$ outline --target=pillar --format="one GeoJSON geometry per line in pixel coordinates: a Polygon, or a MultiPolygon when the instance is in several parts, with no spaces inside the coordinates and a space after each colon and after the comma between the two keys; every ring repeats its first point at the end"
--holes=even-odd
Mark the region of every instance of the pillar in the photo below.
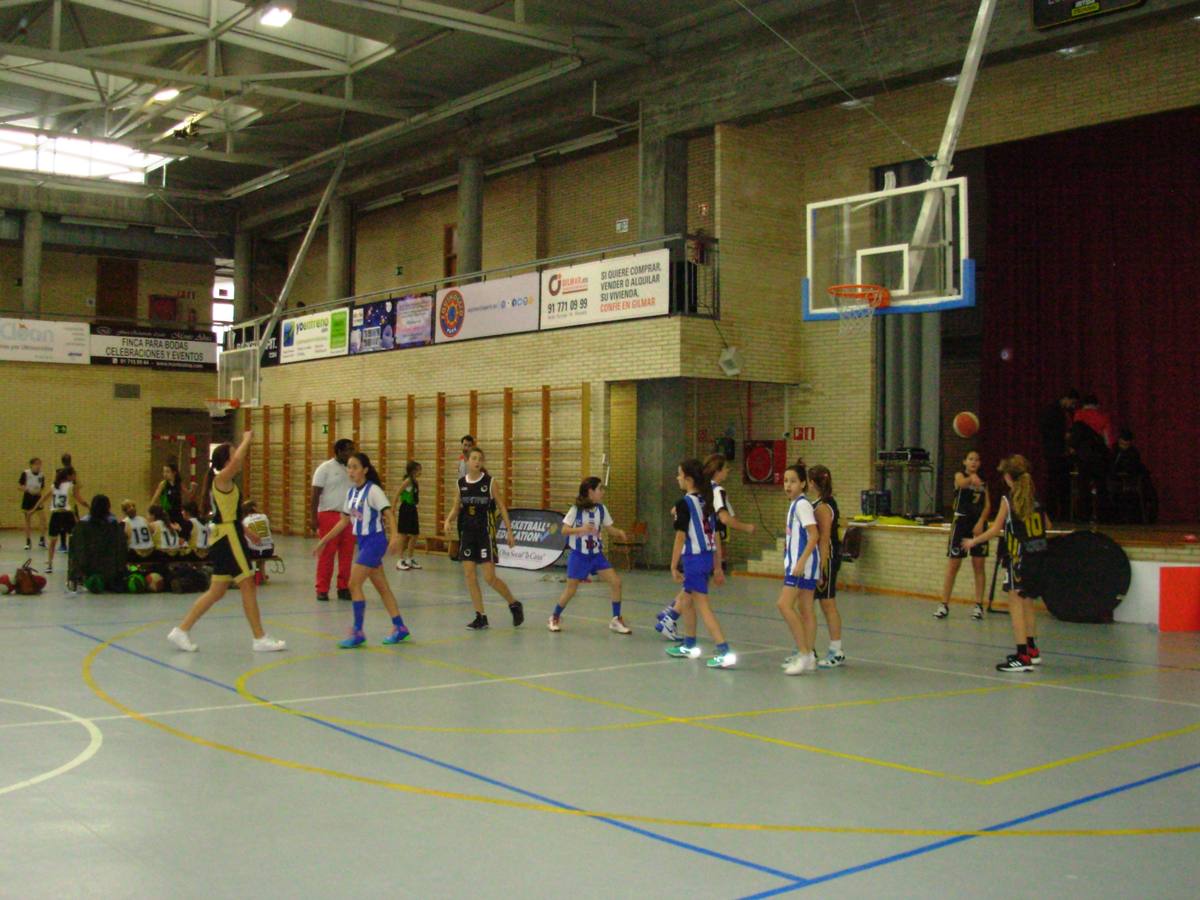
{"type": "MultiPolygon", "coordinates": [[[[678,462],[688,456],[687,418],[685,379],[647,379],[637,382],[636,492],[639,517],[647,522],[646,560],[651,565],[669,565],[674,538],[671,509],[681,495],[675,478],[678,462]]],[[[628,477],[623,473],[614,468],[613,479],[628,477]]]]}
{"type": "MultiPolygon", "coordinates": [[[[643,135],[639,145],[639,234],[642,239],[650,239],[667,234],[687,232],[687,141],[680,137],[660,137],[643,135]]],[[[679,246],[679,258],[683,258],[683,247],[679,246]]]]}
{"type": "Polygon", "coordinates": [[[22,254],[22,304],[24,312],[32,314],[41,312],[41,293],[40,282],[42,263],[43,214],[36,210],[29,210],[24,215],[22,254]]]}
{"type": "Polygon", "coordinates": [[[252,239],[250,233],[242,229],[237,229],[234,236],[234,321],[240,321],[252,317],[254,311],[251,296],[252,239]]]}
{"type": "Polygon", "coordinates": [[[330,201],[328,213],[326,276],[326,300],[335,300],[351,295],[350,273],[351,209],[349,201],[342,197],[336,197],[330,201]]]}
{"type": "Polygon", "coordinates": [[[469,273],[479,271],[482,267],[482,226],[483,204],[483,166],[480,157],[462,157],[459,162],[459,177],[457,199],[458,273],[469,273]]]}

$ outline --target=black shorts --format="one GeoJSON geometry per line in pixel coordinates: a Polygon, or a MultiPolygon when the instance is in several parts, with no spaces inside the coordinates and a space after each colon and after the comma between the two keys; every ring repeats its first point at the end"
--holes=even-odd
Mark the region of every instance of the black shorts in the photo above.
{"type": "Polygon", "coordinates": [[[483,564],[496,562],[496,547],[493,535],[489,533],[464,530],[461,536],[458,560],[462,562],[469,562],[483,564]]]}
{"type": "Polygon", "coordinates": [[[1035,553],[1024,555],[1018,564],[1014,567],[1010,565],[1010,578],[1009,583],[1014,587],[1017,594],[1028,599],[1040,599],[1044,595],[1046,572],[1046,553],[1035,553]]]}
{"type": "Polygon", "coordinates": [[[824,586],[819,582],[814,594],[815,600],[835,599],[837,591],[837,579],[840,567],[840,550],[836,548],[831,551],[832,558],[829,563],[824,586]]]}
{"type": "Polygon", "coordinates": [[[21,509],[26,512],[30,511],[37,505],[40,495],[36,494],[31,494],[27,492],[22,494],[21,509]]]}
{"type": "Polygon", "coordinates": [[[236,585],[246,578],[253,577],[253,569],[250,561],[251,556],[238,528],[234,534],[214,533],[211,538],[207,560],[208,565],[212,568],[214,581],[231,581],[236,585]]]}
{"type": "Polygon", "coordinates": [[[52,513],[49,521],[48,532],[50,536],[55,537],[69,535],[75,527],[76,521],[76,517],[73,512],[60,510],[52,513]]]}
{"type": "Polygon", "coordinates": [[[397,530],[399,534],[412,535],[420,534],[418,506],[414,505],[401,503],[397,515],[397,530]]]}
{"type": "Polygon", "coordinates": [[[961,517],[956,519],[951,531],[947,552],[947,557],[954,559],[960,559],[968,556],[976,558],[984,558],[988,556],[988,546],[986,542],[975,545],[968,551],[962,547],[962,541],[972,536],[974,524],[961,517]]]}

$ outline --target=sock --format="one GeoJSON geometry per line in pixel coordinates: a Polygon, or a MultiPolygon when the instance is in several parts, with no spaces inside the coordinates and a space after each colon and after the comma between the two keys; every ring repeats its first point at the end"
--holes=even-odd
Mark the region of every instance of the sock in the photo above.
{"type": "Polygon", "coordinates": [[[696,639],[694,635],[690,637],[685,637],[684,639],[683,646],[688,649],[690,649],[696,646],[696,639]]]}
{"type": "Polygon", "coordinates": [[[360,632],[363,628],[365,613],[365,600],[361,601],[353,601],[354,629],[360,632]]]}
{"type": "Polygon", "coordinates": [[[716,646],[717,655],[723,655],[729,652],[729,645],[726,641],[721,643],[716,646]]]}
{"type": "Polygon", "coordinates": [[[553,618],[559,618],[563,611],[563,607],[560,605],[556,605],[553,611],[553,618]]]}
{"type": "Polygon", "coordinates": [[[1027,644],[1022,643],[1017,645],[1017,657],[1024,657],[1028,656],[1028,649],[1027,644]]]}
{"type": "Polygon", "coordinates": [[[666,611],[667,615],[673,620],[677,621],[680,617],[680,613],[672,607],[668,607],[666,611]]]}
{"type": "Polygon", "coordinates": [[[838,640],[834,641],[832,639],[829,643],[829,651],[836,653],[842,652],[842,641],[838,640]]]}
{"type": "Polygon", "coordinates": [[[397,628],[405,628],[402,616],[398,614],[392,618],[393,625],[397,628]]]}
{"type": "Polygon", "coordinates": [[[614,617],[619,617],[621,614],[621,601],[616,601],[611,603],[612,613],[614,617]]]}
{"type": "Polygon", "coordinates": [[[1036,638],[1032,636],[1028,636],[1026,642],[1028,647],[1030,651],[1037,649],[1036,638]]]}

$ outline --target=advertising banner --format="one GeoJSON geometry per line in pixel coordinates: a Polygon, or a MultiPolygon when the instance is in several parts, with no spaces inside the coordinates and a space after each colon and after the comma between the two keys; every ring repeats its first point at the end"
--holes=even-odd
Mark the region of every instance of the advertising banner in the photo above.
{"type": "Polygon", "coordinates": [[[349,352],[355,354],[422,346],[432,343],[432,314],[434,298],[428,295],[417,295],[374,302],[354,307],[351,316],[351,326],[349,352]]]}
{"type": "Polygon", "coordinates": [[[283,364],[347,355],[349,346],[349,327],[350,309],[344,307],[283,320],[281,327],[282,338],[280,359],[283,364]]]}
{"type": "Polygon", "coordinates": [[[664,249],[634,255],[545,270],[541,274],[541,297],[542,309],[540,328],[544,330],[669,314],[670,306],[669,251],[664,249]]]}
{"type": "MultiPolygon", "coordinates": [[[[261,339],[267,324],[265,320],[252,325],[232,328],[226,333],[225,349],[236,349],[244,346],[254,339],[261,339]]],[[[260,359],[260,367],[280,365],[279,333],[281,329],[277,323],[268,345],[266,352],[260,359]]]]}
{"type": "Polygon", "coordinates": [[[7,318],[0,318],[0,360],[73,364],[86,364],[90,362],[89,343],[90,327],[85,323],[7,318]]]}
{"type": "Polygon", "coordinates": [[[562,532],[563,513],[540,509],[509,509],[516,545],[510,549],[507,543],[507,529],[501,520],[496,534],[498,565],[506,567],[533,570],[543,569],[552,565],[561,557],[566,545],[566,539],[562,532]]]}
{"type": "Polygon", "coordinates": [[[117,328],[101,325],[92,325],[89,343],[90,358],[93,364],[147,367],[156,369],[206,371],[216,371],[216,335],[210,331],[182,331],[151,329],[117,328]]]}
{"type": "Polygon", "coordinates": [[[538,301],[539,279],[537,273],[528,273],[508,278],[495,280],[437,291],[437,312],[434,330],[436,343],[442,343],[538,330],[538,301]]]}

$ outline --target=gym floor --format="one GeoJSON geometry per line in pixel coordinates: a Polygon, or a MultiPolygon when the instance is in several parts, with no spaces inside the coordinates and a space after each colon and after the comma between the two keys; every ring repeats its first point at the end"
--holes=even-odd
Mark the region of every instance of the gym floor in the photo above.
{"type": "MultiPolygon", "coordinates": [[[[561,586],[538,573],[502,572],[528,612],[525,626],[515,631],[500,599],[484,590],[492,630],[469,633],[470,608],[456,564],[423,556],[424,571],[388,574],[414,638],[406,645],[382,647],[388,624],[378,599],[368,594],[368,650],[337,650],[351,616],[348,602],[315,603],[308,541],[279,539],[287,569],[259,591],[268,631],[290,643],[287,653],[254,654],[236,595],[230,594],[194,631],[198,654],[176,652],[164,637],[192,599],[191,595],[66,595],[62,563],[42,597],[0,596],[0,896],[358,896],[392,892],[413,896],[768,896],[801,893],[823,884],[848,897],[1010,896],[1193,897],[1200,844],[1200,640],[1134,626],[1077,626],[1041,619],[1044,666],[1030,675],[1001,675],[992,668],[1011,648],[1007,617],[973,621],[965,605],[936,622],[929,602],[875,595],[844,595],[846,667],[807,677],[783,676],[788,632],[774,610],[775,580],[733,577],[714,597],[740,665],[724,671],[669,658],[651,624],[675,586],[663,572],[635,572],[624,579],[629,637],[611,633],[606,587],[584,584],[554,635],[544,626],[561,586]]],[[[4,534],[0,571],[10,572],[26,557],[12,531],[4,534]]]]}

